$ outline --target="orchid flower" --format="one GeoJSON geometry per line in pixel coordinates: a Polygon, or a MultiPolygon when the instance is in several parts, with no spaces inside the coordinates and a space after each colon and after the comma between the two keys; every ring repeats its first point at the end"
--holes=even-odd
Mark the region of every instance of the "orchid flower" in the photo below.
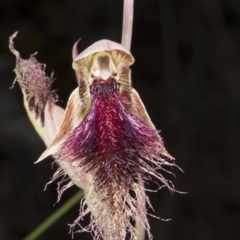
{"type": "Polygon", "coordinates": [[[131,72],[130,67],[135,61],[130,51],[133,13],[133,1],[125,0],[123,25],[122,44],[106,40],[101,40],[94,43],[79,55],[77,49],[77,41],[73,47],[73,68],[76,74],[78,85],[70,96],[65,110],[57,105],[57,94],[51,90],[53,79],[45,74],[45,66],[37,62],[34,54],[27,60],[22,59],[19,53],[14,47],[13,40],[18,33],[13,34],[10,38],[9,47],[16,57],[16,80],[19,84],[23,94],[25,107],[31,121],[37,132],[48,147],[35,163],[38,163],[49,156],[53,156],[54,160],[59,167],[50,182],[61,178],[58,190],[58,201],[65,190],[75,184],[84,190],[85,195],[80,205],[80,212],[78,217],[71,226],[71,232],[91,231],[94,239],[119,240],[124,240],[127,234],[133,239],[144,240],[144,228],[150,240],[152,237],[147,217],[146,203],[151,206],[144,187],[144,182],[151,180],[158,183],[159,187],[167,187],[171,192],[175,191],[172,182],[164,178],[160,171],[167,171],[163,166],[175,166],[174,159],[166,150],[162,139],[152,123],[142,102],[136,90],[132,88],[131,72]],[[88,227],[82,228],[79,222],[87,213],[91,213],[91,219],[88,227]]]}

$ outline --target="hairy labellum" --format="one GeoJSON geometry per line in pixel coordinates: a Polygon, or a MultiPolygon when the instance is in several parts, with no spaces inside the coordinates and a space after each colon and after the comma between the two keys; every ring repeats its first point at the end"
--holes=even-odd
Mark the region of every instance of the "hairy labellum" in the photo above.
{"type": "MultiPolygon", "coordinates": [[[[107,229],[109,230],[108,239],[115,239],[109,237],[115,235],[123,229],[127,229],[131,234],[133,227],[130,220],[142,219],[142,224],[147,226],[146,214],[144,208],[140,208],[134,203],[135,199],[130,196],[130,190],[141,193],[142,197],[146,198],[144,191],[137,184],[139,175],[145,180],[155,177],[159,179],[172,190],[174,187],[155,171],[168,162],[161,158],[161,151],[162,141],[157,130],[147,125],[140,119],[127,111],[120,99],[119,89],[119,85],[113,77],[106,80],[94,80],[90,88],[92,103],[89,112],[82,122],[75,128],[71,132],[56,153],[54,157],[60,161],[67,162],[82,169],[79,175],[85,175],[90,172],[95,172],[93,180],[94,193],[91,194],[92,201],[100,201],[101,205],[95,215],[95,223],[105,237],[107,229]],[[105,224],[101,227],[101,214],[100,210],[103,206],[106,218],[116,219],[112,223],[115,227],[105,224]],[[119,230],[115,228],[121,226],[119,230]]],[[[116,239],[124,239],[126,232],[122,236],[116,239]]]]}
{"type": "Polygon", "coordinates": [[[147,171],[153,170],[154,160],[160,157],[159,147],[160,149],[160,138],[157,131],[147,126],[137,117],[129,113],[122,104],[119,97],[119,86],[115,79],[110,78],[106,81],[94,81],[91,87],[92,105],[90,111],[86,117],[69,135],[66,141],[63,143],[56,156],[64,161],[68,161],[75,162],[75,166],[82,167],[84,172],[88,172],[98,168],[94,178],[95,185],[101,188],[103,185],[115,182],[119,184],[129,184],[128,178],[132,178],[136,177],[138,173],[148,177],[147,171]]]}

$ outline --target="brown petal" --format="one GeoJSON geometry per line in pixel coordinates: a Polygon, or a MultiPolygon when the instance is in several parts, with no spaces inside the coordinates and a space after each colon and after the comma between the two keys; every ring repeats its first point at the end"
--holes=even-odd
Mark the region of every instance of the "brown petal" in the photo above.
{"type": "Polygon", "coordinates": [[[37,163],[41,161],[47,157],[56,153],[62,143],[70,132],[84,119],[88,112],[90,108],[91,102],[91,98],[89,97],[87,102],[86,104],[82,104],[79,95],[79,88],[76,88],[72,93],[70,96],[64,116],[60,127],[54,139],[50,145],[35,163],[37,163]]]}
{"type": "MultiPolygon", "coordinates": [[[[155,129],[155,127],[151,120],[141,99],[139,95],[135,89],[132,89],[132,104],[126,106],[127,110],[134,115],[139,117],[144,123],[151,127],[155,129]]],[[[174,158],[169,154],[164,146],[163,142],[160,136],[159,136],[161,143],[162,141],[161,148],[161,154],[166,157],[173,160],[174,158]]]]}
{"type": "Polygon", "coordinates": [[[121,101],[125,104],[130,104],[132,101],[132,96],[131,98],[132,92],[132,88],[131,75],[131,71],[128,65],[123,63],[121,63],[117,66],[117,70],[119,74],[119,78],[118,82],[120,83],[120,93],[121,101]]]}
{"type": "Polygon", "coordinates": [[[155,129],[155,127],[152,122],[141,99],[139,95],[136,90],[132,88],[132,101],[131,105],[130,105],[126,107],[129,112],[138,117],[146,124],[151,127],[155,129]]]}

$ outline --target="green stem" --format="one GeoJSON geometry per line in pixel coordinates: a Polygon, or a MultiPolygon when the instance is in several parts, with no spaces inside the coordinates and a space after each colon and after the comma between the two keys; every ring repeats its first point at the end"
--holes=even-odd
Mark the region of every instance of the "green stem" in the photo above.
{"type": "Polygon", "coordinates": [[[43,233],[53,224],[60,218],[70,209],[83,197],[84,193],[83,191],[80,191],[77,193],[72,197],[64,204],[49,217],[41,224],[22,240],[34,240],[36,239],[43,233]]]}

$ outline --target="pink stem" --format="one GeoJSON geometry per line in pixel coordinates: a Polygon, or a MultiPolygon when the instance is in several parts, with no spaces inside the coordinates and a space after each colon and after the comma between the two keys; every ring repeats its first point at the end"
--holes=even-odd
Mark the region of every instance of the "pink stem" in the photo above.
{"type": "Polygon", "coordinates": [[[126,49],[130,51],[132,35],[133,16],[134,2],[134,0],[124,0],[123,20],[122,37],[121,43],[126,49]]]}

